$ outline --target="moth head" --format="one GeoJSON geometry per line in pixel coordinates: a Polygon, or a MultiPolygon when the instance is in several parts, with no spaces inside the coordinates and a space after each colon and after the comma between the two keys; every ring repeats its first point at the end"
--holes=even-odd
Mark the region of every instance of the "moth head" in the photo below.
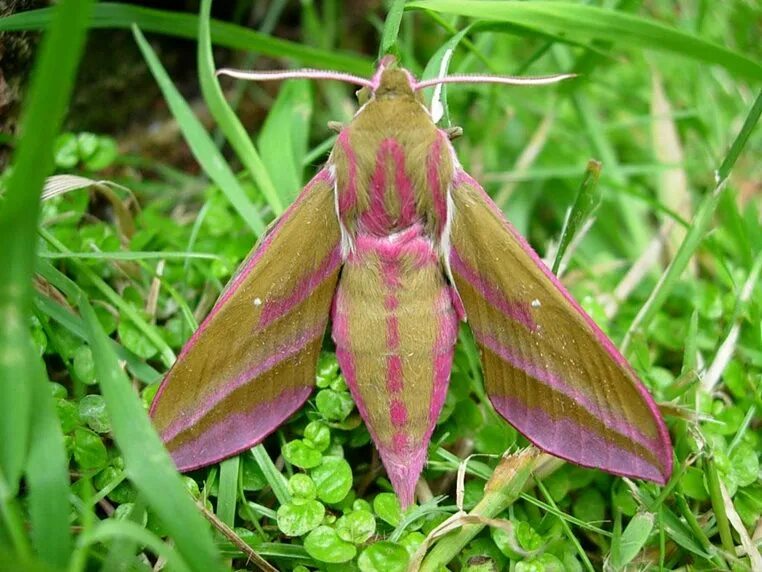
{"type": "Polygon", "coordinates": [[[358,102],[361,106],[373,99],[377,100],[399,98],[413,98],[421,100],[421,96],[416,89],[417,82],[410,72],[399,66],[396,59],[393,55],[387,55],[380,60],[370,81],[370,85],[365,86],[357,91],[358,102]]]}

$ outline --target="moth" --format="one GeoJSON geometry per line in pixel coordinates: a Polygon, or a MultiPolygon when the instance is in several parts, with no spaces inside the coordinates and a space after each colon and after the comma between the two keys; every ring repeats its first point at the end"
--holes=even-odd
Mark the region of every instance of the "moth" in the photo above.
{"type": "Polygon", "coordinates": [[[495,410],[538,448],[576,464],[665,484],[672,470],[671,440],[655,403],[623,356],[575,301],[479,185],[461,166],[449,138],[454,131],[441,129],[424,104],[421,89],[442,83],[487,82],[530,84],[552,83],[568,76],[521,78],[486,76],[447,76],[420,82],[388,56],[381,60],[372,79],[315,70],[272,72],[219,71],[240,78],[264,80],[297,77],[341,80],[360,85],[360,107],[349,124],[342,126],[326,164],[249,255],[163,380],[150,411],[153,421],[179,470],[187,471],[217,462],[257,445],[306,402],[314,387],[316,365],[329,321],[340,367],[402,505],[409,505],[427,457],[427,447],[446,396],[460,321],[467,323],[480,350],[486,392],[495,410]]]}

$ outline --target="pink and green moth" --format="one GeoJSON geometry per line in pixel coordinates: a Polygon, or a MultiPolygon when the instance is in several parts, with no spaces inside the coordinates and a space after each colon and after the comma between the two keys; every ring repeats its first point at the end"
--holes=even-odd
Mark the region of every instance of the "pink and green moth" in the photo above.
{"type": "Polygon", "coordinates": [[[236,77],[262,80],[294,77],[344,80],[362,86],[358,94],[361,106],[350,123],[342,127],[328,161],[258,244],[185,347],[161,385],[151,410],[153,420],[179,470],[186,471],[214,463],[257,445],[304,404],[314,388],[316,365],[329,319],[339,365],[402,505],[410,504],[447,391],[459,323],[466,320],[479,347],[487,395],[496,410],[540,449],[574,463],[665,484],[672,471],[670,436],[654,402],[622,355],[573,299],[479,185],[461,166],[449,138],[453,131],[438,128],[420,93],[422,88],[445,82],[551,83],[567,77],[521,78],[486,76],[450,76],[420,82],[387,55],[370,80],[341,73],[312,70],[265,72],[222,71],[236,77]]]}

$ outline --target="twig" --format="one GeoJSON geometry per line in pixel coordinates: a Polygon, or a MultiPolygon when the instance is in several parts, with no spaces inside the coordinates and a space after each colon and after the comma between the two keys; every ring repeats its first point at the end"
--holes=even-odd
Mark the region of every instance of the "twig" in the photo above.
{"type": "Polygon", "coordinates": [[[248,561],[253,563],[259,569],[264,572],[278,572],[278,570],[271,565],[254,551],[254,549],[236,534],[234,530],[221,521],[214,513],[210,511],[200,502],[196,502],[196,505],[208,521],[227,539],[247,556],[248,561]]]}

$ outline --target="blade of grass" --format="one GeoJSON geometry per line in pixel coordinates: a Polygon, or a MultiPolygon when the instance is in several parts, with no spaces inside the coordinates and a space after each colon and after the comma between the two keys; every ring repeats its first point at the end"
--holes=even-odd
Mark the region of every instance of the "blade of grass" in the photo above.
{"type": "Polygon", "coordinates": [[[719,533],[722,547],[725,552],[730,555],[735,554],[735,547],[725,506],[720,489],[720,480],[718,471],[714,460],[710,458],[705,465],[705,475],[707,486],[719,533]]]}
{"type": "Polygon", "coordinates": [[[624,531],[620,534],[614,536],[609,557],[609,561],[613,570],[624,570],[643,548],[654,527],[654,514],[643,512],[638,512],[630,521],[624,531]]]}
{"type": "Polygon", "coordinates": [[[405,6],[405,0],[393,0],[386,17],[382,34],[379,51],[379,59],[388,54],[393,52],[398,37],[405,6]]]}
{"type": "MultiPolygon", "coordinates": [[[[88,279],[106,298],[113,305],[119,310],[120,314],[127,317],[157,349],[167,367],[171,366],[175,359],[175,354],[154,325],[148,323],[134,307],[123,299],[110,285],[101,278],[88,266],[76,259],[71,259],[72,263],[82,275],[88,279]]],[[[67,252],[66,247],[48,231],[40,229],[39,233],[48,243],[62,252],[67,252]]],[[[79,288],[70,288],[70,294],[74,294],[79,288]]]]}
{"type": "Polygon", "coordinates": [[[631,324],[622,342],[621,349],[624,354],[629,345],[635,332],[645,331],[669,295],[692,256],[701,243],[710,224],[716,207],[726,186],[729,175],[744,147],[762,112],[762,91],[760,91],[739,132],[716,173],[716,185],[713,191],[704,198],[675,256],[631,324]]]}
{"type": "Polygon", "coordinates": [[[53,259],[88,259],[128,261],[158,259],[191,259],[214,260],[223,261],[223,258],[217,255],[209,253],[185,252],[159,251],[104,251],[100,252],[42,252],[39,254],[40,258],[53,259]]]}
{"type": "Polygon", "coordinates": [[[41,560],[62,570],[68,563],[72,552],[72,541],[69,523],[70,508],[69,503],[70,486],[68,459],[65,449],[63,435],[52,397],[43,362],[40,357],[36,356],[31,365],[35,378],[33,387],[32,406],[32,425],[29,455],[26,470],[26,478],[33,545],[41,560]]]}
{"type": "Polygon", "coordinates": [[[124,458],[125,470],[132,483],[144,496],[148,504],[162,520],[189,569],[200,571],[221,570],[221,563],[207,524],[197,510],[159,437],[153,428],[144,408],[118,363],[116,358],[91,306],[84,297],[80,297],[78,304],[86,329],[95,364],[96,373],[111,421],[113,436],[124,458]]]}
{"type": "Polygon", "coordinates": [[[128,520],[120,520],[108,519],[101,522],[91,530],[79,537],[77,546],[84,547],[95,544],[104,543],[117,539],[128,539],[139,545],[147,547],[150,551],[159,556],[165,561],[168,569],[188,572],[193,569],[187,565],[176,549],[165,543],[153,533],[136,523],[128,520]]]}
{"type": "Polygon", "coordinates": [[[34,70],[30,89],[22,113],[20,132],[23,136],[15,149],[13,165],[0,213],[0,305],[0,396],[0,472],[10,495],[17,493],[19,477],[25,465],[30,428],[31,405],[33,388],[38,378],[33,364],[36,358],[29,331],[28,318],[32,303],[32,279],[37,241],[36,234],[40,197],[45,178],[53,167],[53,145],[67,107],[85,35],[87,18],[92,4],[91,0],[64,2],[57,7],[49,33],[45,36],[34,70]]]}
{"type": "MultiPolygon", "coordinates": [[[[81,319],[61,305],[42,295],[38,295],[35,301],[37,310],[61,325],[65,330],[79,338],[86,340],[85,330],[81,319]]],[[[124,361],[131,372],[138,380],[146,384],[155,383],[163,377],[160,373],[112,339],[110,344],[120,360],[124,361]]]]}
{"type": "Polygon", "coordinates": [[[572,240],[583,226],[592,213],[599,202],[597,191],[601,168],[601,164],[591,159],[588,163],[585,175],[578,191],[575,201],[565,219],[562,229],[558,247],[552,269],[553,274],[557,274],[566,251],[572,240]]]}
{"type": "Polygon", "coordinates": [[[273,462],[263,445],[259,444],[251,450],[252,455],[262,471],[275,496],[280,504],[285,504],[289,502],[291,498],[287,485],[286,479],[275,466],[273,462]]]}
{"type": "Polygon", "coordinates": [[[289,202],[295,198],[303,184],[303,158],[306,153],[307,137],[309,133],[313,104],[312,92],[310,82],[306,80],[292,80],[282,86],[274,103],[270,109],[257,138],[257,144],[264,164],[273,177],[276,186],[289,202]]]}
{"type": "MultiPolygon", "coordinates": [[[[369,59],[357,55],[322,49],[280,39],[233,24],[212,20],[210,24],[211,37],[214,44],[228,48],[255,52],[275,57],[290,58],[309,66],[334,69],[364,76],[372,72],[372,64],[369,59]]],[[[103,2],[96,5],[89,23],[89,28],[106,29],[131,29],[133,24],[146,31],[196,40],[198,31],[198,17],[194,14],[147,8],[125,4],[103,2]]],[[[0,31],[20,31],[46,28],[52,20],[53,11],[50,7],[22,12],[0,19],[0,31]]]]}
{"type": "Polygon", "coordinates": [[[264,196],[276,216],[284,211],[284,202],[274,185],[267,169],[246,131],[225,98],[216,76],[212,48],[210,25],[211,0],[203,0],[200,6],[197,55],[199,80],[203,96],[209,110],[241,162],[248,171],[252,179],[264,196]]]}
{"type": "Polygon", "coordinates": [[[220,463],[220,474],[218,486],[216,513],[219,519],[225,524],[232,529],[235,521],[240,459],[237,455],[220,463]]]}
{"type": "MultiPolygon", "coordinates": [[[[456,33],[439,48],[427,63],[421,76],[421,80],[431,79],[445,76],[449,69],[449,65],[455,50],[459,44],[473,28],[473,24],[456,33]]],[[[429,107],[434,122],[438,124],[441,120],[446,127],[450,125],[449,111],[447,103],[447,84],[439,84],[431,88],[424,89],[424,97],[429,103],[429,107]]]]}
{"type": "MultiPolygon", "coordinates": [[[[574,534],[566,519],[567,518],[559,517],[559,520],[564,533],[576,550],[586,569],[592,572],[595,570],[587,554],[574,534]]],[[[546,500],[555,510],[560,512],[555,502],[541,480],[537,480],[536,484],[538,488],[542,493],[546,500]]]]}
{"type": "Polygon", "coordinates": [[[154,77],[194,156],[209,177],[217,185],[253,232],[259,237],[265,231],[265,225],[258,210],[245,193],[237,179],[213,141],[173,83],[153,50],[137,26],[133,26],[133,33],[140,49],[154,77]]]}
{"type": "Polygon", "coordinates": [[[762,78],[762,67],[760,63],[717,44],[646,18],[613,10],[567,2],[536,1],[532,2],[505,2],[498,0],[413,0],[407,7],[497,21],[508,22],[548,33],[563,35],[573,40],[582,41],[602,40],[612,42],[616,45],[671,53],[691,58],[703,62],[722,66],[734,73],[756,79],[762,78]]]}

